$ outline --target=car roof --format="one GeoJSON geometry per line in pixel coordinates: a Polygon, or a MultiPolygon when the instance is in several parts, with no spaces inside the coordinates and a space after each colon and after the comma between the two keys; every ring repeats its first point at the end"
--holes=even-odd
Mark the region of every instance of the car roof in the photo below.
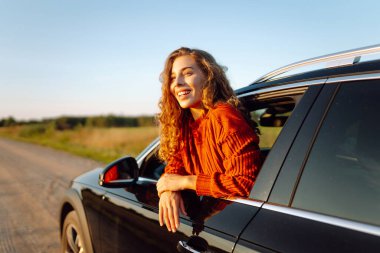
{"type": "Polygon", "coordinates": [[[236,90],[236,94],[239,95],[256,90],[276,86],[280,86],[292,83],[310,81],[334,77],[366,74],[380,72],[380,54],[375,55],[377,59],[368,61],[360,62],[360,56],[366,56],[366,54],[380,53],[380,45],[375,45],[369,47],[361,48],[342,52],[325,56],[318,57],[288,65],[284,67],[271,72],[258,79],[250,85],[236,90]],[[319,69],[297,73],[292,75],[282,76],[283,74],[295,69],[303,67],[306,65],[312,65],[316,63],[323,62],[332,66],[330,67],[324,67],[319,69]],[[337,64],[330,64],[329,58],[332,58],[337,64]],[[346,61],[352,59],[351,63],[346,61]],[[342,63],[340,66],[338,60],[342,63]],[[351,54],[348,57],[347,54],[351,54]]]}

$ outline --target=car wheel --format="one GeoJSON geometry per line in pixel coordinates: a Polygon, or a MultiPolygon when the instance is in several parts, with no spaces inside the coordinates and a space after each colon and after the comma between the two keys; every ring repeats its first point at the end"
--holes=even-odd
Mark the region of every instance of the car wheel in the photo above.
{"type": "Polygon", "coordinates": [[[77,215],[75,211],[71,211],[66,217],[64,221],[63,229],[62,234],[62,240],[63,252],[66,253],[83,253],[87,252],[84,247],[84,239],[83,232],[79,224],[79,220],[77,215]]]}

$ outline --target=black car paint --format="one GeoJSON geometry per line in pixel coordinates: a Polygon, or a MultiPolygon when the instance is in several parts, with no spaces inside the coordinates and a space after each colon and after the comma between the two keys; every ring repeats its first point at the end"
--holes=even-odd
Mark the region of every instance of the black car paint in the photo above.
{"type": "MultiPolygon", "coordinates": [[[[377,236],[365,234],[357,231],[316,221],[287,214],[273,211],[263,208],[258,213],[253,221],[249,225],[242,235],[239,244],[242,242],[253,242],[257,245],[269,247],[276,252],[308,252],[312,253],[325,252],[374,252],[374,249],[380,249],[380,242],[377,236]],[[297,244],[297,248],[293,247],[297,244]]],[[[244,243],[249,249],[252,245],[248,245],[244,243]]],[[[236,253],[240,253],[240,251],[233,251],[236,253]]]]}
{"type": "Polygon", "coordinates": [[[192,193],[184,193],[185,203],[188,203],[186,210],[189,216],[181,216],[181,225],[176,233],[172,233],[167,231],[166,227],[160,227],[158,220],[158,200],[156,188],[154,183],[141,182],[127,188],[111,189],[106,193],[103,201],[100,215],[101,215],[99,237],[103,237],[101,249],[101,252],[125,252],[129,250],[133,252],[175,252],[178,244],[181,241],[187,242],[195,235],[205,239],[213,252],[231,252],[241,231],[256,213],[258,208],[252,207],[239,203],[206,197],[200,199],[192,193]],[[215,213],[222,210],[212,210],[216,205],[219,209],[223,205],[223,212],[215,213]],[[123,238],[117,235],[128,235],[123,238]],[[144,240],[144,244],[136,243],[144,240]]]}
{"type": "Polygon", "coordinates": [[[317,97],[318,96],[324,82],[322,80],[322,84],[309,87],[305,92],[303,99],[299,103],[299,105],[294,109],[293,114],[285,124],[283,128],[282,133],[277,139],[276,142],[268,156],[259,174],[253,190],[251,192],[250,198],[262,201],[267,201],[277,176],[292,144],[305,118],[317,97]]]}
{"type": "Polygon", "coordinates": [[[300,175],[300,167],[301,169],[312,144],[320,122],[324,115],[327,107],[331,100],[336,90],[336,85],[327,85],[318,87],[318,100],[314,103],[312,107],[307,108],[307,117],[303,118],[303,122],[302,127],[298,127],[297,137],[293,141],[292,146],[288,147],[285,161],[281,165],[282,167],[276,175],[277,177],[276,182],[271,191],[271,195],[268,202],[282,204],[288,206],[290,203],[296,182],[300,175]]]}

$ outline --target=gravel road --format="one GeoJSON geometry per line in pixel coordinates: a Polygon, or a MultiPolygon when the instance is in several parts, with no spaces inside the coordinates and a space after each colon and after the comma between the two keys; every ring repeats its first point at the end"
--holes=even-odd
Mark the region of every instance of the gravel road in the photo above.
{"type": "Polygon", "coordinates": [[[70,180],[86,171],[103,166],[100,163],[44,147],[27,143],[18,142],[0,138],[0,253],[7,253],[60,252],[59,226],[58,222],[59,208],[59,204],[66,188],[69,186],[70,180]]]}

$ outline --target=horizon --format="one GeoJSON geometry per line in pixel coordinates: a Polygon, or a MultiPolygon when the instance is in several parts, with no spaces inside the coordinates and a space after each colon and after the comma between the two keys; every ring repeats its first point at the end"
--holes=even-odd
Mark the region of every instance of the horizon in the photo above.
{"type": "Polygon", "coordinates": [[[182,46],[202,49],[212,54],[220,64],[227,67],[227,76],[235,90],[251,83],[261,76],[280,67],[306,59],[342,51],[379,44],[380,35],[376,30],[380,23],[378,12],[380,2],[374,0],[358,1],[348,0],[305,2],[300,0],[271,2],[241,0],[233,2],[212,0],[205,2],[198,0],[187,3],[170,0],[156,1],[152,0],[132,1],[115,0],[111,1],[58,1],[40,0],[31,2],[27,0],[0,1],[0,31],[3,36],[0,40],[0,119],[11,117],[17,120],[27,120],[62,117],[66,115],[75,116],[124,115],[129,116],[157,114],[161,89],[159,79],[167,54],[182,46]]]}
{"type": "Polygon", "coordinates": [[[70,114],[64,115],[59,115],[55,116],[38,118],[22,119],[11,116],[0,117],[0,121],[2,120],[6,120],[10,118],[14,119],[17,122],[29,122],[36,121],[40,122],[48,120],[54,120],[60,118],[82,118],[101,117],[107,117],[111,116],[120,117],[130,118],[147,117],[154,117],[157,115],[153,113],[151,114],[140,114],[132,115],[134,114],[128,115],[122,115],[111,113],[109,114],[104,114],[84,115],[68,115],[70,114]]]}

